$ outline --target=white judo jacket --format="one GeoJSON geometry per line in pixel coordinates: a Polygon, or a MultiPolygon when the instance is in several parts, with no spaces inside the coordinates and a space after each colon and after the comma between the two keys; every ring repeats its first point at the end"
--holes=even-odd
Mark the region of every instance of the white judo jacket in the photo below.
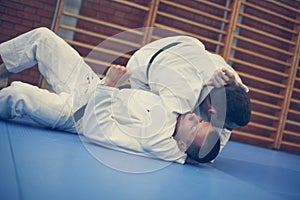
{"type": "MultiPolygon", "coordinates": [[[[137,88],[153,92],[161,97],[168,109],[175,113],[180,114],[188,112],[194,112],[200,116],[199,110],[196,105],[199,105],[205,98],[214,87],[207,87],[203,88],[203,86],[213,75],[213,74],[217,69],[225,67],[232,71],[236,79],[244,89],[248,92],[249,89],[243,84],[241,79],[234,69],[229,65],[225,61],[221,56],[208,52],[203,44],[198,39],[187,36],[174,36],[157,40],[144,46],[133,54],[127,65],[131,70],[132,74],[130,80],[132,88],[137,88]]],[[[225,128],[221,133],[221,150],[222,150],[230,138],[231,132],[225,128]]]]}
{"type": "Polygon", "coordinates": [[[159,96],[152,93],[140,90],[130,89],[120,89],[98,85],[95,91],[87,105],[82,121],[83,134],[98,144],[105,147],[116,150],[133,154],[170,161],[174,161],[179,163],[184,164],[186,158],[186,154],[180,151],[176,142],[173,136],[178,116],[170,112],[165,108],[159,96]]]}

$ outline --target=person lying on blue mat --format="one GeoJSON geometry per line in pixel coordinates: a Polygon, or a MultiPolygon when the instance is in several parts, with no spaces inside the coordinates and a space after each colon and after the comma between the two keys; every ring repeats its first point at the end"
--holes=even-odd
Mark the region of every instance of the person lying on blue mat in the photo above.
{"type": "MultiPolygon", "coordinates": [[[[196,161],[201,163],[213,160],[218,154],[220,150],[220,127],[215,127],[209,122],[189,111],[181,114],[172,111],[162,96],[142,89],[118,89],[129,79],[131,73],[129,68],[116,65],[111,66],[105,78],[101,80],[83,60],[81,56],[62,39],[47,28],[38,28],[19,36],[0,45],[0,52],[3,62],[0,68],[0,79],[4,82],[11,73],[17,73],[37,64],[40,72],[46,79],[53,91],[43,89],[24,83],[16,81],[9,86],[4,88],[0,91],[0,119],[11,119],[17,117],[27,116],[42,126],[49,128],[67,131],[80,134],[100,145],[127,152],[184,164],[196,161]]],[[[210,98],[214,99],[216,107],[221,110],[224,105],[224,99],[220,98],[220,92],[236,90],[237,84],[230,84],[223,87],[213,89],[210,93],[210,98]]],[[[214,73],[210,80],[216,80],[215,76],[220,78],[220,73],[214,73]]],[[[238,93],[247,93],[241,88],[238,93]]],[[[226,71],[225,76],[233,77],[226,71]]],[[[211,81],[209,85],[214,86],[215,82],[211,81]]],[[[212,123],[216,117],[211,117],[212,123]]],[[[180,100],[175,95],[174,98],[180,100]]]]}

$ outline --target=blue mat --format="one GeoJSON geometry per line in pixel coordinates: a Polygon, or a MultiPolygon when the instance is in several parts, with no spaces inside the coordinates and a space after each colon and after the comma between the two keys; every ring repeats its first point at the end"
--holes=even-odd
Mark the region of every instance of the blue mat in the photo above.
{"type": "Polygon", "coordinates": [[[289,199],[300,200],[300,156],[285,153],[229,141],[227,146],[219,156],[214,164],[190,165],[183,165],[171,163],[125,154],[83,142],[78,135],[58,131],[42,129],[21,124],[4,121],[0,121],[0,199],[6,200],[21,199],[29,200],[64,199],[155,199],[241,199],[285,200],[289,199]]]}

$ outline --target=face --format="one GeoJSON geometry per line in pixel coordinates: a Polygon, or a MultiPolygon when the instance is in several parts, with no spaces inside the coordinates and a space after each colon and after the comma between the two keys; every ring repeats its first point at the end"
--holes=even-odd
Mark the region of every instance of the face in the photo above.
{"type": "Polygon", "coordinates": [[[208,121],[206,121],[202,118],[193,113],[187,113],[178,117],[176,129],[176,137],[177,139],[185,142],[188,148],[192,143],[198,145],[196,146],[201,146],[205,140],[205,139],[207,135],[213,128],[208,121]]]}

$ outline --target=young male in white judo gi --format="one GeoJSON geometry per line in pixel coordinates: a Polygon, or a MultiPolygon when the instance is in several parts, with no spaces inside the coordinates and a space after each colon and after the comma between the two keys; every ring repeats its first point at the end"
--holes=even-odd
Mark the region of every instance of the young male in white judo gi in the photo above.
{"type": "Polygon", "coordinates": [[[108,72],[106,79],[101,81],[88,65],[84,62],[81,56],[63,40],[47,28],[38,28],[17,37],[0,45],[0,54],[4,63],[0,66],[0,79],[5,80],[9,74],[19,72],[37,64],[40,72],[46,79],[52,88],[53,92],[20,82],[14,82],[9,86],[0,90],[0,119],[10,119],[27,116],[43,127],[62,130],[82,134],[99,145],[121,151],[164,160],[185,163],[189,157],[198,162],[208,162],[217,156],[220,146],[219,134],[208,122],[192,113],[188,112],[179,116],[167,109],[161,97],[151,92],[137,89],[118,89],[117,87],[123,83],[129,78],[130,73],[129,68],[113,65],[108,72]]]}
{"type": "Polygon", "coordinates": [[[131,70],[132,75],[130,78],[131,88],[137,88],[157,94],[161,97],[163,102],[167,105],[169,110],[179,115],[188,112],[193,112],[209,121],[216,127],[224,128],[220,136],[222,149],[228,141],[232,130],[238,127],[247,125],[250,120],[251,112],[251,105],[247,87],[243,84],[241,79],[232,67],[227,64],[221,56],[209,52],[205,50],[205,46],[196,38],[185,36],[175,36],[159,39],[144,46],[134,53],[127,65],[131,70]]]}

